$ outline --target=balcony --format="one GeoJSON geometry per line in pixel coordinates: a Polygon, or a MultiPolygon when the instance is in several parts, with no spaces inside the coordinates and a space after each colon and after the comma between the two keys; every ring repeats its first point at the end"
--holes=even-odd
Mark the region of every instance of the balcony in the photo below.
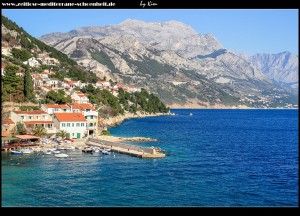
{"type": "Polygon", "coordinates": [[[83,114],[85,116],[98,116],[98,112],[96,111],[87,111],[89,112],[84,111],[83,114]]]}

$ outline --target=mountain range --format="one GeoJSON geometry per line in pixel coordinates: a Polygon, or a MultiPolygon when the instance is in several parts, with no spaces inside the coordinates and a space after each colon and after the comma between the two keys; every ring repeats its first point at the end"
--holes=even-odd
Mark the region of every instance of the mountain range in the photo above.
{"type": "Polygon", "coordinates": [[[254,56],[233,52],[223,47],[212,34],[198,34],[193,28],[177,21],[154,23],[149,23],[137,20],[127,20],[119,24],[107,26],[92,26],[79,28],[66,33],[51,33],[38,38],[47,44],[62,52],[75,61],[81,68],[96,73],[99,78],[107,78],[119,82],[144,88],[156,94],[166,103],[172,107],[225,107],[229,106],[244,107],[284,107],[297,105],[298,99],[296,90],[298,86],[298,56],[287,52],[274,55],[270,54],[258,54],[254,56]]]}
{"type": "Polygon", "coordinates": [[[212,34],[199,34],[193,28],[178,21],[160,22],[149,23],[137,20],[126,20],[120,24],[107,26],[91,26],[79,28],[65,33],[51,33],[40,37],[41,40],[66,54],[80,65],[94,72],[100,76],[104,76],[129,84],[143,86],[156,93],[169,105],[208,106],[217,106],[221,105],[230,106],[234,105],[255,107],[282,106],[289,102],[298,103],[293,92],[298,89],[298,56],[287,52],[276,54],[259,54],[251,56],[234,52],[224,48],[212,34]]]}

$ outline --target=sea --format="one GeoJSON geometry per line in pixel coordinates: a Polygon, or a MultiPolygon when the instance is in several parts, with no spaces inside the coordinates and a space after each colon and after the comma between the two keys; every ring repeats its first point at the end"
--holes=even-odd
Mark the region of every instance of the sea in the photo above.
{"type": "Polygon", "coordinates": [[[2,207],[299,207],[299,145],[298,110],[262,109],[173,109],[175,115],[132,119],[126,120],[118,126],[108,129],[112,135],[127,137],[148,137],[157,139],[157,142],[148,142],[134,143],[135,145],[159,147],[165,151],[167,157],[154,159],[143,159],[123,154],[115,153],[108,155],[83,153],[79,150],[68,151],[69,157],[58,159],[51,155],[32,154],[26,155],[12,155],[2,152],[2,167],[1,174],[2,180],[1,197],[2,207]]]}

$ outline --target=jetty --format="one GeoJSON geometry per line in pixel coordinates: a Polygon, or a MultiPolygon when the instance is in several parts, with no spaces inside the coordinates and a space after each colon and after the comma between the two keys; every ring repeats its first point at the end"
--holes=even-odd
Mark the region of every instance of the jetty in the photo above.
{"type": "Polygon", "coordinates": [[[127,144],[117,142],[113,142],[105,140],[97,139],[93,138],[89,138],[86,142],[85,144],[89,146],[96,146],[98,147],[111,149],[111,151],[126,154],[137,157],[144,158],[161,158],[165,157],[165,155],[161,150],[160,148],[153,148],[155,147],[150,148],[127,144]]]}

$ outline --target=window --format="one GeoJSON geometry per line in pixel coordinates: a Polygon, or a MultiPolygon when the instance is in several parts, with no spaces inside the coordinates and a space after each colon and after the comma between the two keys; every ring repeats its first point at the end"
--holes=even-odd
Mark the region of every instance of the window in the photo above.
{"type": "Polygon", "coordinates": [[[93,125],[93,123],[91,123],[90,122],[89,127],[92,127],[93,125]]]}
{"type": "Polygon", "coordinates": [[[81,123],[81,127],[84,127],[84,123],[81,123]]]}
{"type": "Polygon", "coordinates": [[[90,110],[91,109],[86,109],[86,112],[89,112],[90,110]]]}
{"type": "Polygon", "coordinates": [[[72,127],[74,127],[74,123],[72,123],[72,127]]]}
{"type": "Polygon", "coordinates": [[[94,123],[94,126],[96,126],[96,123],[94,123]]]}
{"type": "Polygon", "coordinates": [[[76,127],[80,127],[80,123],[76,123],[76,127]]]}
{"type": "Polygon", "coordinates": [[[58,111],[58,108],[55,108],[54,111],[58,111]]]}
{"type": "Polygon", "coordinates": [[[66,109],[63,109],[64,112],[66,112],[66,109]]]}
{"type": "Polygon", "coordinates": [[[62,127],[65,127],[65,123],[62,123],[62,127]]]}
{"type": "Polygon", "coordinates": [[[93,119],[93,116],[90,116],[90,119],[93,119]]]}
{"type": "Polygon", "coordinates": [[[22,120],[24,120],[24,116],[21,116],[22,120]]]}
{"type": "Polygon", "coordinates": [[[36,116],[36,119],[39,119],[39,116],[36,116]]]}
{"type": "Polygon", "coordinates": [[[29,116],[29,119],[32,119],[32,116],[29,116]]]}
{"type": "Polygon", "coordinates": [[[73,138],[74,137],[74,133],[72,133],[73,138]]]}
{"type": "Polygon", "coordinates": [[[86,119],[89,117],[85,116],[85,120],[86,119]]]}
{"type": "Polygon", "coordinates": [[[67,123],[67,127],[70,127],[70,123],[67,123]]]}

